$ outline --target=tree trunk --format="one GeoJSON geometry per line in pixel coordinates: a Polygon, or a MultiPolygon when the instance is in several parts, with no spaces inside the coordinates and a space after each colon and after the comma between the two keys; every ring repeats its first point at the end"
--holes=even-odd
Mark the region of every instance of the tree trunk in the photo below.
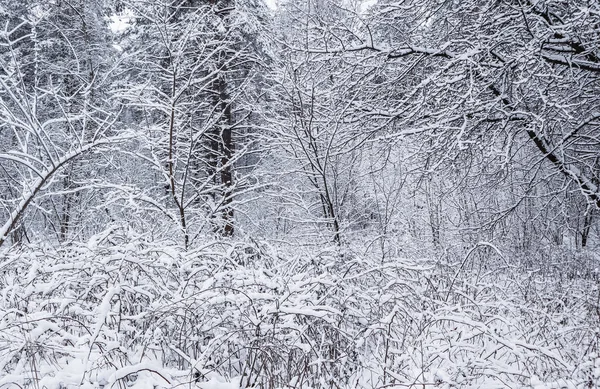
{"type": "Polygon", "coordinates": [[[585,248],[587,244],[588,240],[588,237],[591,229],[593,216],[593,211],[592,207],[588,207],[584,215],[584,220],[583,228],[581,232],[581,248],[585,248]]]}
{"type": "Polygon", "coordinates": [[[232,236],[234,232],[234,227],[233,223],[234,211],[231,205],[232,201],[233,187],[233,171],[232,160],[234,145],[232,136],[233,116],[231,104],[227,91],[227,83],[223,77],[219,83],[219,97],[223,115],[221,133],[222,148],[221,161],[221,183],[224,187],[223,194],[223,204],[222,217],[224,225],[221,232],[223,236],[232,236]]]}

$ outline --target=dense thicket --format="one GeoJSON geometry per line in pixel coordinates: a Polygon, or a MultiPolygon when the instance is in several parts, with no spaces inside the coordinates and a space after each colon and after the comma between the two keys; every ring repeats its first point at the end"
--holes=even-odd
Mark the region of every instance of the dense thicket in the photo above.
{"type": "Polygon", "coordinates": [[[384,388],[420,385],[438,387],[487,386],[593,387],[600,378],[598,357],[600,201],[600,4],[590,0],[377,0],[282,0],[271,9],[260,0],[0,0],[0,339],[0,385],[47,388],[153,385],[170,388],[182,383],[236,387],[384,388]]]}
{"type": "Polygon", "coordinates": [[[199,249],[187,252],[143,240],[122,230],[96,237],[88,243],[59,250],[42,248],[7,257],[1,265],[0,370],[0,385],[51,388],[99,387],[170,388],[184,386],[211,388],[320,388],[483,387],[590,388],[599,383],[597,280],[562,276],[563,268],[541,273],[509,265],[489,247],[481,246],[460,264],[397,257],[385,262],[365,256],[363,251],[345,250],[343,257],[334,250],[299,250],[289,255],[272,245],[237,242],[207,242],[199,249]]]}

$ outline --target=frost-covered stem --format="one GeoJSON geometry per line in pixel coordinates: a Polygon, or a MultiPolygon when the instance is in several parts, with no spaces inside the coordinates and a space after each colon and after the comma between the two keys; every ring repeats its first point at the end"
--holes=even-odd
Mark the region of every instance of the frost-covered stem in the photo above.
{"type": "MultiPolygon", "coordinates": [[[[169,184],[172,198],[178,209],[181,228],[183,232],[184,242],[184,246],[187,250],[189,243],[189,236],[187,229],[186,217],[183,202],[179,200],[176,191],[176,187],[174,167],[174,157],[175,135],[175,126],[176,82],[177,72],[173,71],[172,92],[172,98],[173,100],[171,105],[169,123],[169,138],[168,161],[168,166],[169,184]]],[[[182,194],[182,200],[183,198],[183,192],[182,194]]]]}

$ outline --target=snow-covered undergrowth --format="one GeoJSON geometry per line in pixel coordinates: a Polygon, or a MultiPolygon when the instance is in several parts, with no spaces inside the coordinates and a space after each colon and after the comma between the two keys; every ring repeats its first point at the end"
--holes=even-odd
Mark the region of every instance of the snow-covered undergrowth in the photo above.
{"type": "Polygon", "coordinates": [[[394,259],[371,259],[348,251],[290,252],[265,244],[214,243],[190,252],[136,240],[120,243],[108,240],[56,250],[30,248],[4,255],[0,260],[0,388],[164,388],[187,387],[216,388],[352,388],[460,387],[499,388],[507,387],[588,388],[600,383],[600,359],[598,355],[598,327],[600,315],[597,280],[578,277],[561,281],[504,264],[490,252],[486,262],[473,255],[448,261],[394,259]]]}

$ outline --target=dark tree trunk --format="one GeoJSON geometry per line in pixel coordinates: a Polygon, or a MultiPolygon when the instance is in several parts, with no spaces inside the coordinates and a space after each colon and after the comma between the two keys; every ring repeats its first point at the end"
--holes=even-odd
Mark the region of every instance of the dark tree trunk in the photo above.
{"type": "Polygon", "coordinates": [[[583,228],[581,234],[581,247],[584,248],[586,247],[588,241],[588,237],[591,229],[593,216],[593,208],[592,210],[590,206],[584,216],[584,221],[583,228]]]}
{"type": "Polygon", "coordinates": [[[224,225],[222,229],[223,236],[232,236],[234,232],[234,227],[233,223],[234,211],[232,207],[233,181],[233,172],[232,159],[234,148],[234,143],[232,135],[233,117],[232,109],[227,90],[227,82],[222,78],[219,83],[219,98],[223,113],[221,133],[222,148],[221,161],[221,182],[224,188],[223,193],[223,204],[222,217],[224,225]]]}

